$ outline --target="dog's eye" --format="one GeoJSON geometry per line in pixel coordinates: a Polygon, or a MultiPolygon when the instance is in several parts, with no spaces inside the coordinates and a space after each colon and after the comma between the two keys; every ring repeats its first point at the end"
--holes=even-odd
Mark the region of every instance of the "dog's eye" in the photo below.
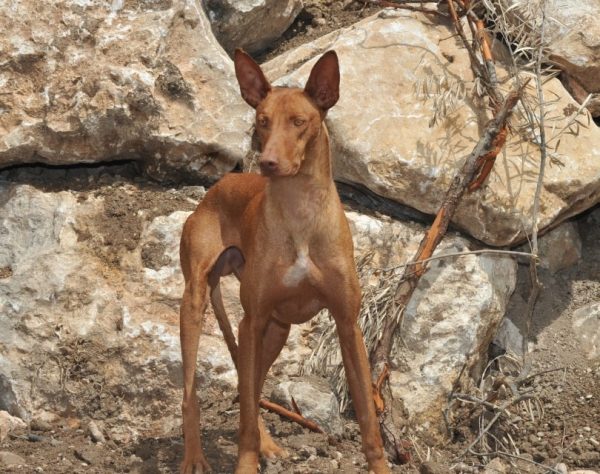
{"type": "Polygon", "coordinates": [[[301,118],[295,118],[293,121],[294,125],[297,127],[299,127],[305,124],[306,122],[307,121],[301,118]]]}
{"type": "Polygon", "coordinates": [[[261,127],[267,127],[268,123],[268,118],[264,116],[259,116],[257,120],[258,125],[261,127]]]}

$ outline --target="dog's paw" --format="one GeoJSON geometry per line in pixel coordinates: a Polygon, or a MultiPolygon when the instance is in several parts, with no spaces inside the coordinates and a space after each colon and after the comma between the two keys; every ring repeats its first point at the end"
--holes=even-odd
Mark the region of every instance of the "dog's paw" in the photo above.
{"type": "Polygon", "coordinates": [[[185,456],[180,469],[180,474],[205,474],[211,471],[210,466],[202,453],[189,456],[185,456]]]}
{"type": "Polygon", "coordinates": [[[375,462],[371,464],[370,462],[369,466],[369,474],[388,474],[392,473],[386,461],[383,461],[379,462],[375,462]]]}
{"type": "Polygon", "coordinates": [[[265,458],[269,459],[278,458],[284,458],[288,456],[287,451],[280,447],[272,438],[266,426],[262,417],[259,417],[260,450],[260,454],[265,458]]]}
{"type": "Polygon", "coordinates": [[[270,438],[266,440],[261,439],[260,452],[261,456],[268,459],[281,458],[285,458],[288,456],[288,452],[277,444],[270,438]]]}

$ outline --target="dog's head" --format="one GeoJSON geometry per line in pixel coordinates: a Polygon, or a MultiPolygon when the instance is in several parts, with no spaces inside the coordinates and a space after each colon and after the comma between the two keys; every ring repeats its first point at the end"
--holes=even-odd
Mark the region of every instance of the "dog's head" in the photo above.
{"type": "Polygon", "coordinates": [[[304,89],[292,88],[272,87],[255,61],[242,50],[236,49],[234,59],[235,69],[242,96],[247,103],[256,109],[256,130],[260,140],[262,150],[259,163],[262,174],[268,176],[293,176],[298,172],[305,157],[307,147],[321,131],[321,124],[328,109],[335,105],[339,97],[339,83],[340,79],[338,59],[334,51],[327,52],[318,60],[312,69],[308,80],[304,89]]]}

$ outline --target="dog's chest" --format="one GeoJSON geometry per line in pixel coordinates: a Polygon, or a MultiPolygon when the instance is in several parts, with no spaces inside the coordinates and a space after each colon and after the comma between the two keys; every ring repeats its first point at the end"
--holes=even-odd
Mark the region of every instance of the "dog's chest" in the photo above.
{"type": "Polygon", "coordinates": [[[311,261],[307,251],[301,250],[292,265],[286,269],[282,279],[282,284],[288,288],[292,288],[297,286],[305,280],[309,279],[311,270],[315,264],[311,261]]]}

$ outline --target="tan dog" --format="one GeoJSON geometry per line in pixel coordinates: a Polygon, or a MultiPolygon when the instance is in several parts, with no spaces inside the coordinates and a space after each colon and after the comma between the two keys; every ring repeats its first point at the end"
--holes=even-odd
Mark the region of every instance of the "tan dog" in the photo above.
{"type": "Polygon", "coordinates": [[[258,65],[244,51],[235,52],[235,68],[243,99],[256,110],[256,128],[262,147],[259,163],[262,174],[229,174],[212,187],[184,227],[181,242],[181,262],[186,284],[181,308],[180,331],[184,374],[183,423],[185,450],[181,471],[187,474],[204,472],[210,468],[203,453],[199,431],[199,410],[196,397],[195,372],[198,345],[209,286],[213,306],[238,371],[240,404],[239,452],[236,474],[257,473],[259,453],[269,457],[286,454],[271,439],[259,415],[258,401],[267,372],[285,344],[291,325],[307,321],[323,308],[329,308],[337,326],[345,369],[362,436],[363,449],[371,472],[389,473],[373,403],[368,360],[361,332],[357,324],[361,297],[353,255],[353,244],[347,221],[332,178],[328,133],[323,121],[328,109],[337,102],[339,95],[339,67],[335,51],[326,52],[314,66],[304,90],[296,88],[272,88],[258,65]],[[240,298],[245,314],[239,326],[239,350],[224,311],[219,288],[219,277],[234,272],[240,280],[240,298]]]}

